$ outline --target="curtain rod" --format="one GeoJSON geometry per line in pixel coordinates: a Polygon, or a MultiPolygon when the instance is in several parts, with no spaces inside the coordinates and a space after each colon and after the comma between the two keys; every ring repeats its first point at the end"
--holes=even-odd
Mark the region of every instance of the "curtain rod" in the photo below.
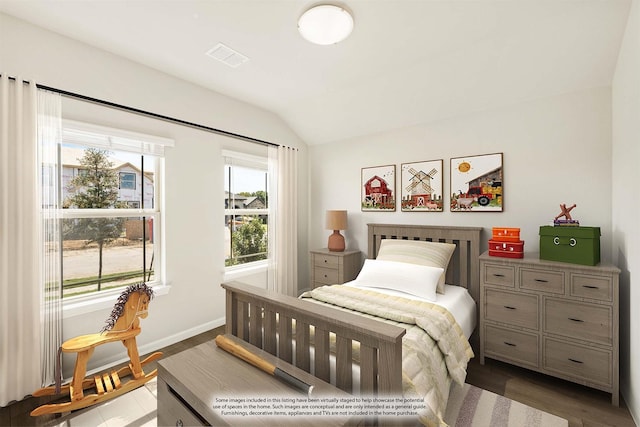
{"type": "MultiPolygon", "coordinates": [[[[243,135],[180,119],[143,110],[84,95],[36,83],[37,88],[57,93],[64,96],[102,105],[121,110],[135,113],[141,115],[190,127],[242,140],[249,142],[273,146],[280,146],[279,144],[243,135]]],[[[8,76],[10,80],[15,80],[15,77],[8,76]]],[[[22,81],[27,84],[31,83],[28,81],[22,81]]]]}

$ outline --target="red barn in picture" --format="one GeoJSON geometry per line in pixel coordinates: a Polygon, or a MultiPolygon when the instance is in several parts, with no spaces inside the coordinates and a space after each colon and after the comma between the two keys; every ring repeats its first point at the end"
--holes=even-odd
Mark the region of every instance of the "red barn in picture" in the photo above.
{"type": "Polygon", "coordinates": [[[365,201],[370,204],[370,207],[378,207],[382,208],[386,207],[390,204],[394,204],[395,201],[393,197],[393,190],[389,188],[388,183],[382,178],[376,175],[375,175],[364,183],[366,197],[365,201]]]}

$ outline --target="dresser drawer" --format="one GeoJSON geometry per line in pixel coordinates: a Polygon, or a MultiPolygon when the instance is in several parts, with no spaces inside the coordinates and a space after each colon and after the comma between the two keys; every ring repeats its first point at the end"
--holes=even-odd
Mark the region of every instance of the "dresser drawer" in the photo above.
{"type": "Polygon", "coordinates": [[[515,268],[511,266],[506,266],[490,264],[485,264],[483,271],[484,275],[484,283],[488,284],[504,286],[511,287],[515,287],[515,268]]]}
{"type": "Polygon", "coordinates": [[[336,256],[320,254],[316,254],[314,257],[314,267],[321,267],[338,270],[339,266],[340,258],[336,256]]]}
{"type": "Polygon", "coordinates": [[[608,345],[612,345],[612,316],[611,307],[572,301],[566,301],[549,298],[544,300],[544,332],[561,335],[573,338],[591,341],[608,345]]]}
{"type": "Polygon", "coordinates": [[[500,358],[505,358],[521,364],[530,365],[534,367],[538,367],[538,336],[533,334],[496,327],[492,325],[485,325],[485,346],[484,350],[486,354],[500,358]]]}
{"type": "Polygon", "coordinates": [[[587,298],[604,301],[613,301],[613,285],[611,277],[601,277],[576,274],[572,274],[570,279],[571,283],[570,291],[572,296],[587,298]]]}
{"type": "Polygon", "coordinates": [[[538,329],[538,297],[535,295],[510,293],[488,288],[485,291],[485,319],[513,325],[520,326],[532,329],[538,329]]]}
{"type": "Polygon", "coordinates": [[[520,288],[562,294],[564,294],[564,273],[562,272],[521,268],[520,271],[520,288]]]}
{"type": "Polygon", "coordinates": [[[165,426],[181,425],[188,426],[199,426],[206,425],[198,414],[191,408],[185,405],[183,398],[161,378],[157,379],[157,392],[158,398],[157,417],[158,425],[165,426]]]}
{"type": "Polygon", "coordinates": [[[553,339],[545,338],[544,345],[544,353],[543,368],[563,376],[570,376],[575,378],[581,382],[585,381],[606,386],[612,385],[612,355],[610,351],[603,350],[569,343],[553,339]]]}
{"type": "Polygon", "coordinates": [[[340,284],[339,277],[339,272],[337,269],[333,269],[320,267],[316,267],[314,271],[314,277],[313,281],[324,284],[340,284]]]}

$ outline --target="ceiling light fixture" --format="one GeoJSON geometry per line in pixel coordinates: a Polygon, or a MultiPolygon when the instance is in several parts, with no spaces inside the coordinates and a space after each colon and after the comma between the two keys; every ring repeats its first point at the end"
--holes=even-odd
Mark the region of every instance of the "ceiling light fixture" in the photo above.
{"type": "Polygon", "coordinates": [[[315,6],[306,11],[299,19],[298,24],[298,29],[301,35],[307,40],[313,43],[321,45],[328,45],[337,43],[347,38],[353,30],[354,22],[352,15],[342,7],[324,4],[315,6]]]}

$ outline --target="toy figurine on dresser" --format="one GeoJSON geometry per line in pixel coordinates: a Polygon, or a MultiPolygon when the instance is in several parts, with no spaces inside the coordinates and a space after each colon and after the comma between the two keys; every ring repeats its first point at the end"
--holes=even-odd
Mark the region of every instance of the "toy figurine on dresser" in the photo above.
{"type": "Polygon", "coordinates": [[[579,221],[572,218],[570,212],[577,206],[574,204],[568,207],[564,204],[560,204],[561,213],[554,218],[553,226],[541,226],[539,231],[540,239],[540,259],[572,263],[586,265],[597,265],[600,261],[600,227],[588,227],[580,226],[579,221]]]}

